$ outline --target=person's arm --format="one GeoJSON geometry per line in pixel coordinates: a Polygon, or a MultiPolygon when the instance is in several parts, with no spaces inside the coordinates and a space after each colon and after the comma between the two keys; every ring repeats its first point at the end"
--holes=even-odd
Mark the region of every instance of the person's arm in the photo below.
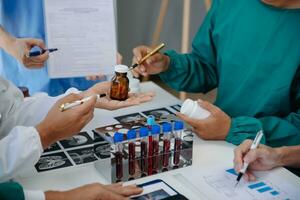
{"type": "Polygon", "coordinates": [[[13,182],[6,182],[4,183],[0,183],[0,199],[3,200],[24,200],[24,194],[22,186],[20,184],[13,182]]]}
{"type": "Polygon", "coordinates": [[[300,69],[295,76],[294,81],[291,87],[291,93],[290,98],[292,108],[291,109],[292,111],[289,115],[280,117],[274,116],[270,116],[258,118],[244,116],[236,117],[231,118],[231,127],[225,141],[227,141],[237,145],[241,143],[246,139],[254,139],[255,135],[259,130],[263,130],[264,136],[261,143],[266,144],[269,146],[276,147],[284,145],[291,146],[300,144],[300,69]]]}
{"type": "Polygon", "coordinates": [[[212,6],[199,30],[194,39],[192,46],[192,52],[187,54],[179,54],[174,51],[168,51],[165,53],[170,59],[170,63],[167,71],[160,74],[161,79],[167,84],[171,87],[179,91],[194,92],[207,92],[214,88],[218,86],[218,76],[216,58],[216,51],[213,39],[212,38],[212,32],[214,28],[214,20],[216,12],[218,5],[218,1],[214,0],[212,6]]]}
{"type": "Polygon", "coordinates": [[[44,66],[45,62],[48,58],[49,56],[49,52],[45,52],[44,54],[37,56],[33,57],[29,57],[29,53],[31,49],[35,46],[37,46],[42,49],[46,49],[46,47],[43,41],[39,39],[29,38],[16,38],[7,33],[1,25],[0,27],[0,48],[2,49],[9,54],[14,57],[21,63],[27,67],[30,68],[39,68],[44,66]]]}
{"type": "Polygon", "coordinates": [[[286,147],[287,146],[278,148],[279,156],[280,154],[279,165],[282,166],[291,167],[295,168],[300,169],[300,146],[294,146],[286,147]]]}

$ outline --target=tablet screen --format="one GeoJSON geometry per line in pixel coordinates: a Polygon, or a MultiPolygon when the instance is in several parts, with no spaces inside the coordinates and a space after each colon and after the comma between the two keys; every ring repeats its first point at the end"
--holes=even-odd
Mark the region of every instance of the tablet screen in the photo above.
{"type": "Polygon", "coordinates": [[[142,186],[144,190],[142,194],[136,197],[131,198],[133,199],[140,200],[159,200],[172,196],[177,195],[177,192],[170,187],[164,182],[160,180],[160,181],[149,182],[151,183],[149,184],[144,184],[140,186],[142,186]]]}

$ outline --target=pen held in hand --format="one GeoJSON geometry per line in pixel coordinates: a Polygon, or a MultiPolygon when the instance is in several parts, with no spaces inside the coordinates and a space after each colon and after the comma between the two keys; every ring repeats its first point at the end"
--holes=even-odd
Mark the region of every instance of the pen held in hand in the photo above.
{"type": "Polygon", "coordinates": [[[166,44],[162,43],[160,45],[155,48],[144,57],[140,60],[133,64],[129,69],[130,70],[134,69],[135,68],[141,64],[150,57],[160,51],[165,45],[166,44]]]}
{"type": "Polygon", "coordinates": [[[47,50],[50,54],[51,53],[59,50],[56,48],[51,48],[49,49],[43,49],[39,51],[34,51],[29,53],[29,57],[31,57],[38,56],[44,54],[47,50]]]}
{"type": "MultiPolygon", "coordinates": [[[[84,103],[85,102],[89,101],[93,96],[88,96],[90,97],[83,98],[83,99],[68,103],[61,104],[59,108],[61,112],[65,111],[72,108],[80,105],[84,103]]],[[[100,94],[96,95],[97,99],[102,98],[100,97],[104,97],[107,95],[105,94],[101,94],[99,95],[100,94]]]]}
{"type": "MultiPolygon", "coordinates": [[[[257,148],[260,143],[261,140],[263,136],[263,132],[261,129],[257,134],[250,148],[250,150],[255,149],[257,148]]],[[[236,180],[237,180],[237,182],[235,186],[236,187],[241,179],[242,177],[245,173],[249,165],[250,164],[245,162],[243,163],[243,167],[240,171],[236,180]]]]}

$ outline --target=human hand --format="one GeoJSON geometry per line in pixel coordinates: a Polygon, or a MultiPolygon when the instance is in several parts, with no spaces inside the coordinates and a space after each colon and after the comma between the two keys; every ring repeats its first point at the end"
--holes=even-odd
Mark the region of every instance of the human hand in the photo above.
{"type": "Polygon", "coordinates": [[[37,56],[29,57],[30,50],[35,46],[37,46],[41,48],[42,49],[46,49],[46,47],[43,41],[39,39],[27,38],[14,38],[12,41],[11,45],[8,50],[10,54],[16,58],[20,63],[22,63],[25,67],[34,69],[43,67],[46,61],[49,57],[49,52],[47,51],[41,55],[37,56]]]}
{"type": "Polygon", "coordinates": [[[65,97],[57,101],[54,105],[50,110],[44,120],[35,127],[40,135],[43,148],[46,148],[56,141],[69,138],[80,131],[93,117],[94,108],[96,101],[96,97],[91,98],[90,100],[82,104],[75,107],[69,109],[63,112],[60,111],[60,107],[62,103],[67,103],[82,99],[84,97],[81,95],[74,94],[70,94],[65,97]]]}
{"type": "MultiPolygon", "coordinates": [[[[158,74],[167,70],[169,66],[170,61],[169,57],[163,54],[158,52],[150,57],[145,61],[137,67],[134,69],[132,71],[135,77],[139,77],[139,75],[146,76],[154,74],[158,74]]],[[[152,50],[150,47],[146,46],[139,46],[133,49],[133,55],[134,55],[133,59],[133,63],[135,63],[142,59],[145,56],[152,50]]]]}
{"type": "MultiPolygon", "coordinates": [[[[86,78],[87,80],[91,80],[93,81],[102,79],[106,76],[105,75],[100,73],[101,74],[91,76],[87,76],[86,78]]],[[[123,59],[122,55],[118,52],[117,53],[117,57],[116,55],[117,63],[117,64],[121,64],[123,59]]]]}
{"type": "Polygon", "coordinates": [[[124,101],[112,100],[109,96],[111,84],[111,82],[103,82],[96,84],[92,87],[86,91],[82,92],[82,96],[87,97],[93,95],[102,94],[106,94],[106,96],[99,99],[97,101],[95,105],[96,108],[100,108],[110,110],[114,110],[122,108],[141,104],[152,100],[155,95],[156,94],[152,92],[135,94],[136,93],[130,93],[129,92],[128,97],[129,98],[124,101]]]}
{"type": "Polygon", "coordinates": [[[250,150],[253,141],[247,139],[234,150],[234,167],[236,172],[239,173],[243,166],[243,162],[249,163],[248,169],[247,170],[243,177],[248,181],[255,181],[256,179],[252,171],[253,170],[257,170],[261,171],[268,170],[272,169],[280,165],[279,163],[280,159],[280,149],[278,148],[272,148],[265,145],[260,144],[257,149],[254,149],[250,150]]]}
{"type": "Polygon", "coordinates": [[[95,184],[91,184],[87,185],[71,190],[63,192],[48,191],[45,193],[46,199],[47,200],[62,200],[60,199],[69,200],[120,200],[124,200],[133,195],[137,195],[141,193],[143,190],[135,185],[126,186],[122,186],[122,184],[120,183],[109,185],[104,185],[97,183],[93,183],[95,184]]]}
{"type": "Polygon", "coordinates": [[[230,129],[231,123],[231,118],[219,108],[212,104],[206,101],[198,100],[198,104],[205,109],[211,113],[211,114],[208,118],[201,120],[189,118],[189,117],[183,114],[177,112],[177,116],[192,126],[195,132],[200,138],[208,140],[225,140],[226,137],[230,129]]]}

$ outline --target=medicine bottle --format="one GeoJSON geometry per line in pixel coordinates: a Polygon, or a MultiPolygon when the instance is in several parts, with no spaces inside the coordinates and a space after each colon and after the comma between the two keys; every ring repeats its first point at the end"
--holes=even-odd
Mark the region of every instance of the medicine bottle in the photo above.
{"type": "Polygon", "coordinates": [[[115,75],[112,79],[112,81],[110,93],[110,98],[114,100],[124,101],[125,100],[128,98],[129,86],[129,80],[127,77],[128,67],[124,65],[119,65],[115,66],[115,75]]]}
{"type": "Polygon", "coordinates": [[[184,101],[180,110],[181,113],[186,115],[191,118],[198,119],[204,119],[209,117],[210,116],[210,112],[206,110],[199,105],[197,101],[194,101],[190,99],[188,99],[184,101]]]}

